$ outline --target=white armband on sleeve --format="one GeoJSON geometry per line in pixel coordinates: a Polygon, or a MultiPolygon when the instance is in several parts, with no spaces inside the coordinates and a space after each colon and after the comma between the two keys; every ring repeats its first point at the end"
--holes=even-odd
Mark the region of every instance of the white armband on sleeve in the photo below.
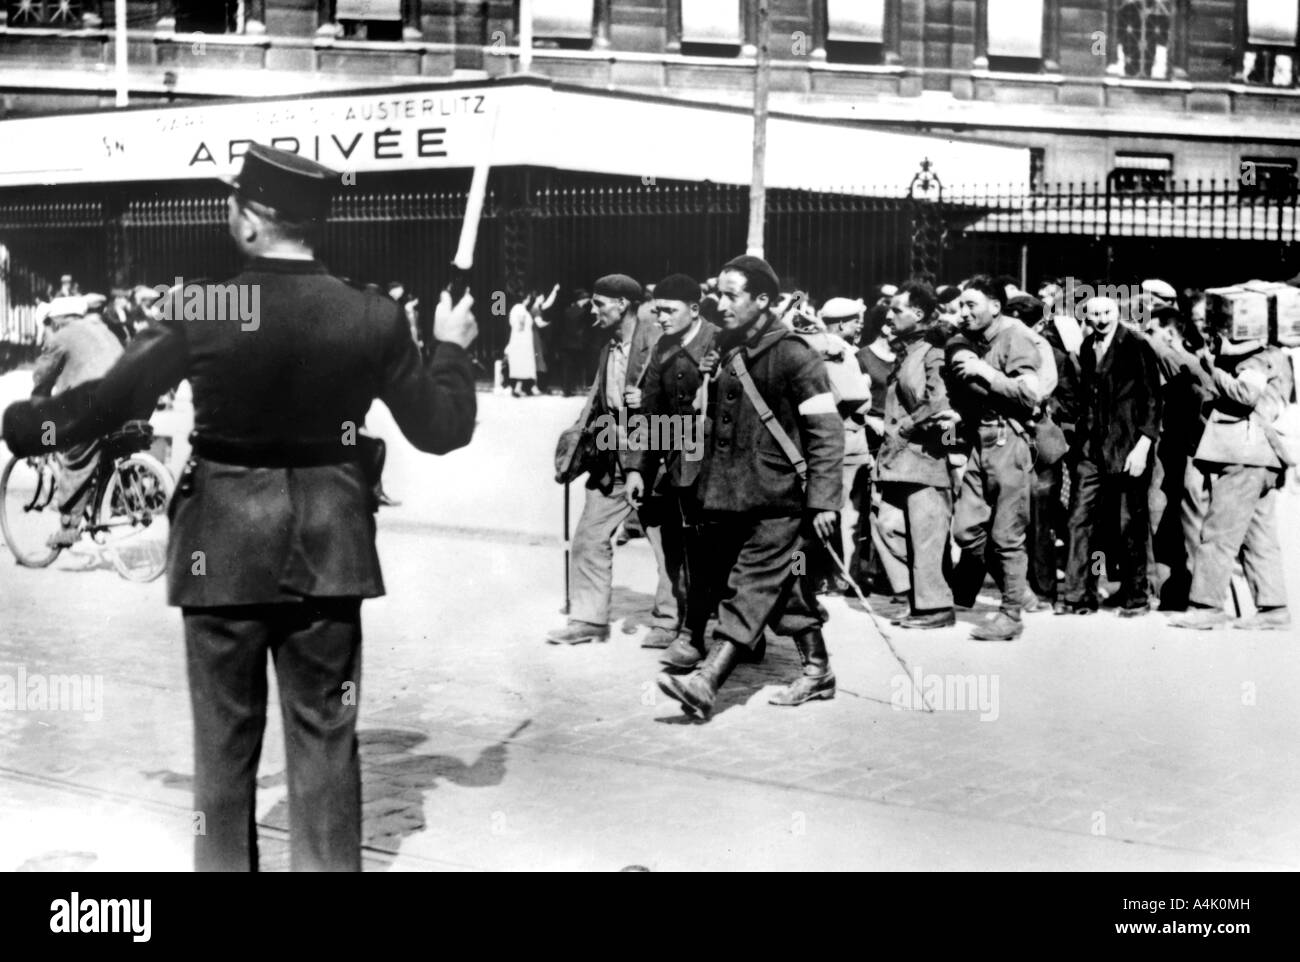
{"type": "Polygon", "coordinates": [[[836,414],[837,410],[833,394],[829,393],[821,393],[804,400],[798,407],[798,413],[805,416],[817,414],[836,414]]]}

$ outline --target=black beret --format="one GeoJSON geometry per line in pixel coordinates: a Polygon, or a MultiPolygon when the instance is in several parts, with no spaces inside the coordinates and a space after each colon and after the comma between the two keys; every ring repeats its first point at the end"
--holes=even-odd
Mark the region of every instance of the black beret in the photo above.
{"type": "Polygon", "coordinates": [[[750,255],[741,255],[730,260],[723,266],[722,271],[724,272],[730,269],[736,269],[763,277],[770,281],[771,291],[757,291],[753,293],[770,293],[773,297],[780,292],[780,282],[772,267],[763,259],[750,255]]]}
{"type": "Polygon", "coordinates": [[[680,301],[690,304],[699,302],[701,298],[700,284],[693,278],[688,275],[677,273],[664,278],[654,286],[654,295],[655,299],[680,301]]]}
{"type": "Polygon", "coordinates": [[[323,219],[327,216],[335,184],[339,182],[339,175],[328,167],[296,154],[254,143],[246,151],[240,173],[228,181],[239,197],[260,203],[295,219],[323,219]]]}
{"type": "Polygon", "coordinates": [[[624,274],[611,274],[599,278],[595,283],[593,288],[594,294],[607,297],[621,297],[633,302],[640,301],[643,296],[642,286],[634,279],[624,274]]]}
{"type": "Polygon", "coordinates": [[[961,293],[960,287],[950,285],[940,288],[936,293],[936,303],[942,305],[947,304],[959,297],[961,293]]]}
{"type": "Polygon", "coordinates": [[[1005,306],[1003,312],[1019,320],[1032,323],[1043,316],[1044,305],[1042,301],[1032,295],[1022,294],[1010,299],[1005,306]]]}

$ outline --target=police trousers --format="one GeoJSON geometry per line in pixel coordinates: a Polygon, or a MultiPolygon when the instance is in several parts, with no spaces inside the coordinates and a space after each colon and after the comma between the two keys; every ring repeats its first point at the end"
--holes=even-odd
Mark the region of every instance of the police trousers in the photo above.
{"type": "Polygon", "coordinates": [[[800,517],[757,517],[744,513],[711,512],[707,514],[701,542],[706,545],[708,567],[716,574],[710,591],[717,599],[718,622],[713,635],[714,642],[728,641],[752,651],[763,636],[764,627],[770,627],[777,635],[792,636],[823,627],[827,614],[817,600],[810,564],[820,543],[806,521],[800,517]]]}
{"type": "Polygon", "coordinates": [[[954,513],[953,536],[962,551],[962,558],[954,574],[953,586],[956,603],[964,607],[972,607],[986,571],[986,553],[1002,595],[1001,611],[1014,619],[1020,619],[1026,592],[1028,561],[1026,538],[1030,509],[1032,465],[1032,453],[1027,439],[1007,428],[986,425],[979,428],[979,440],[971,450],[954,513]]]}
{"type": "Polygon", "coordinates": [[[360,767],[356,727],[360,689],[360,598],[308,599],[298,603],[182,609],[194,729],[195,866],[197,871],[256,871],[258,867],[255,791],[267,710],[266,660],[269,653],[276,672],[285,740],[290,826],[290,868],[294,871],[360,871],[361,817],[360,767]]]}

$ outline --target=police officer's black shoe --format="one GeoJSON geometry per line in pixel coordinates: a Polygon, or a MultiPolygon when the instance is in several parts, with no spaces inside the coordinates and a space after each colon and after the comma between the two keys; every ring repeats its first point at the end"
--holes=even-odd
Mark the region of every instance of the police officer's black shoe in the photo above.
{"type": "Polygon", "coordinates": [[[725,681],[739,659],[740,647],[728,641],[716,642],[699,667],[689,675],[683,676],[662,672],[657,678],[658,687],[669,697],[680,703],[688,714],[695,714],[706,720],[711,715],[718,690],[725,681]]]}
{"type": "Polygon", "coordinates": [[[804,667],[802,675],[789,685],[779,690],[769,698],[769,704],[790,707],[800,705],[810,700],[834,698],[836,688],[836,679],[829,666],[829,657],[820,628],[796,634],[794,641],[804,667]]]}

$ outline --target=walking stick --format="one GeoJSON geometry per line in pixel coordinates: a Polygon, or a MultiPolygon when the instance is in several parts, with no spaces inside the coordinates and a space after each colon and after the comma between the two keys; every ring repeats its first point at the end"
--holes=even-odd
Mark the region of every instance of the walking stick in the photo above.
{"type": "Polygon", "coordinates": [[[888,634],[880,624],[868,601],[849,571],[843,559],[832,548],[827,538],[818,532],[818,536],[828,553],[832,557],[864,608],[876,630],[903,671],[911,681],[925,711],[933,713],[934,709],[929,704],[922,689],[907,663],[894,647],[888,634]]]}
{"type": "Polygon", "coordinates": [[[565,482],[563,490],[564,503],[563,510],[563,536],[564,558],[564,605],[562,613],[567,616],[570,612],[571,605],[570,598],[570,543],[569,539],[570,521],[570,482],[565,482]]]}

